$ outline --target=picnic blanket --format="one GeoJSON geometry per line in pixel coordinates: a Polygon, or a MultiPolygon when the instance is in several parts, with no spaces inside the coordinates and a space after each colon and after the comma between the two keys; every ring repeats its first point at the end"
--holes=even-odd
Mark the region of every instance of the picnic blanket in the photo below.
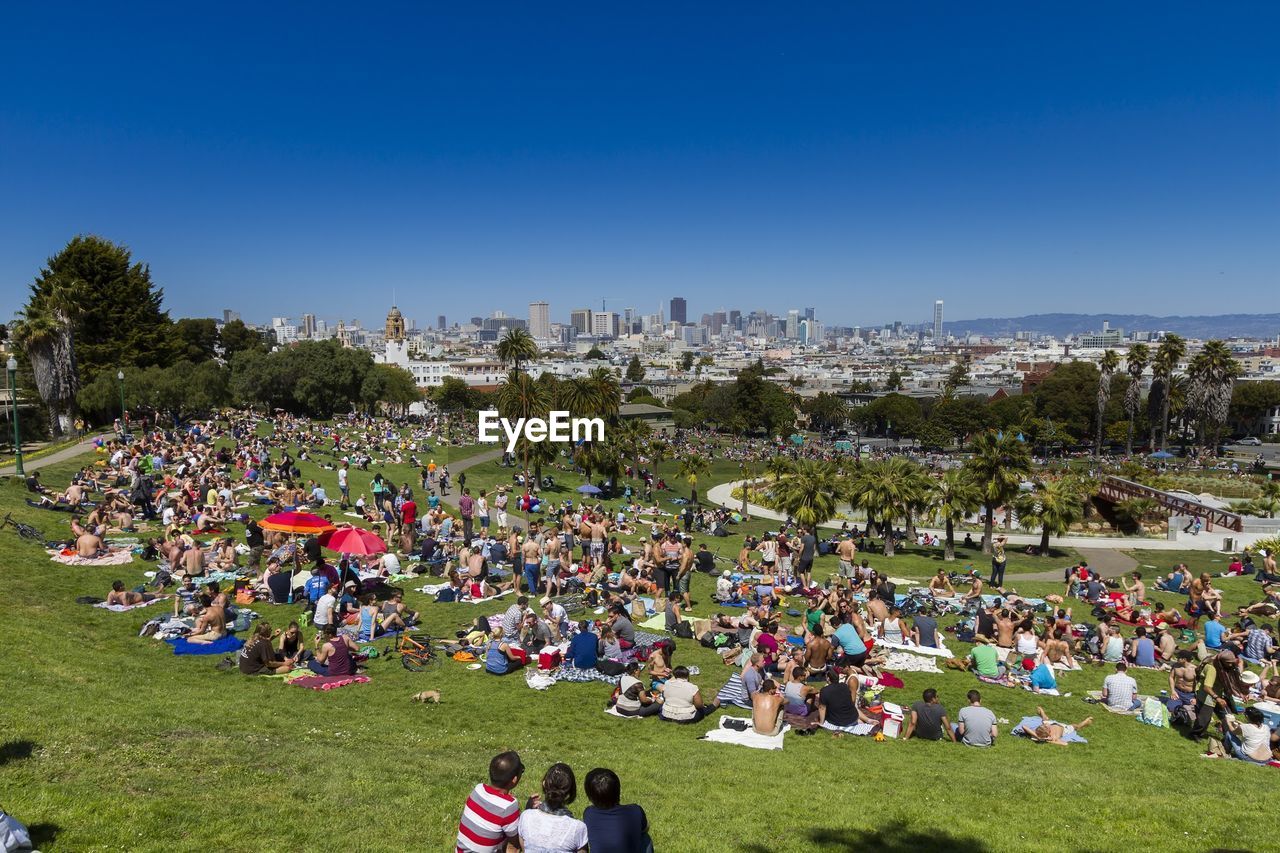
{"type": "MultiPolygon", "coordinates": [[[[1029,737],[1029,732],[1040,726],[1042,722],[1042,718],[1037,716],[1029,716],[1023,718],[1011,731],[1013,735],[1024,737],[1029,737]]],[[[1064,735],[1063,740],[1068,743],[1087,743],[1088,741],[1073,731],[1064,735]]],[[[1045,722],[1061,725],[1066,725],[1057,721],[1049,720],[1045,722]]]]}
{"type": "MultiPolygon", "coordinates": [[[[488,597],[480,599],[461,598],[452,603],[464,603],[477,604],[484,603],[498,599],[514,592],[509,589],[500,592],[488,597]]],[[[413,590],[433,597],[449,587],[449,584],[429,584],[415,590],[413,590]]]]}
{"type": "Polygon", "coordinates": [[[643,717],[636,715],[625,715],[618,712],[615,706],[611,706],[605,709],[604,714],[623,719],[636,719],[634,720],[644,719],[643,717]]]}
{"type": "Polygon", "coordinates": [[[595,668],[589,668],[585,669],[576,667],[566,661],[555,673],[557,681],[563,681],[575,683],[585,683],[593,681],[598,681],[615,686],[619,684],[621,676],[611,676],[604,673],[595,668]]]}
{"type": "MultiPolygon", "coordinates": [[[[656,615],[644,621],[637,624],[637,627],[657,631],[665,631],[665,613],[656,615]]],[[[694,617],[681,615],[681,621],[692,622],[694,617]]]]}
{"type": "Polygon", "coordinates": [[[933,658],[897,651],[888,653],[884,666],[887,670],[897,671],[936,673],[941,672],[933,658]]]}
{"type": "Polygon", "coordinates": [[[286,682],[288,685],[302,687],[309,689],[321,691],[327,691],[355,684],[369,683],[370,677],[363,675],[343,675],[331,676],[311,675],[294,679],[286,682]]]}
{"type": "Polygon", "coordinates": [[[108,610],[112,612],[124,612],[136,609],[144,608],[170,599],[170,596],[160,596],[147,601],[130,605],[108,604],[104,602],[94,603],[94,607],[108,610]]]}
{"type": "Polygon", "coordinates": [[[164,640],[173,646],[175,655],[208,655],[227,654],[239,650],[243,645],[243,640],[232,635],[228,635],[208,643],[193,643],[184,637],[175,637],[164,640]]]}
{"type": "Polygon", "coordinates": [[[1143,706],[1150,697],[1149,695],[1139,694],[1134,697],[1139,704],[1139,707],[1128,711],[1124,710],[1114,709],[1109,706],[1102,700],[1102,690],[1091,690],[1086,692],[1086,700],[1098,704],[1106,710],[1119,715],[1137,716],[1142,712],[1143,706]]]}
{"type": "Polygon", "coordinates": [[[129,548],[117,551],[113,551],[103,556],[92,558],[81,557],[76,552],[68,553],[57,550],[46,550],[50,554],[51,560],[65,565],[78,566],[97,566],[120,565],[132,562],[134,556],[129,548]]]}
{"type": "Polygon", "coordinates": [[[955,657],[946,647],[935,647],[910,644],[893,643],[877,638],[873,646],[878,649],[889,649],[908,652],[920,655],[928,655],[945,658],[955,657]]]}
{"type": "Polygon", "coordinates": [[[783,750],[783,736],[790,727],[784,724],[781,732],[776,735],[768,736],[759,734],[750,728],[752,722],[750,718],[739,718],[723,716],[718,719],[718,727],[709,731],[699,739],[713,742],[733,744],[759,749],[774,750],[783,750]],[[739,731],[725,726],[729,720],[735,720],[740,723],[745,723],[747,727],[745,731],[739,731]]]}
{"type": "Polygon", "coordinates": [[[872,724],[861,722],[851,726],[837,726],[827,722],[823,722],[820,727],[833,732],[843,733],[858,736],[866,736],[872,734],[875,728],[872,724]]]}

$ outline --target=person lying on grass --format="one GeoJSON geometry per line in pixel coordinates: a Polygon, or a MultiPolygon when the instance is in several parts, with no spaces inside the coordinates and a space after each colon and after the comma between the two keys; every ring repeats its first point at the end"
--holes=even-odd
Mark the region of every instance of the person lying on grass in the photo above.
{"type": "Polygon", "coordinates": [[[123,581],[115,580],[112,585],[112,589],[106,600],[106,604],[113,605],[130,606],[140,604],[154,600],[155,596],[149,593],[126,590],[123,581]]]}
{"type": "Polygon", "coordinates": [[[1058,723],[1051,720],[1042,707],[1037,707],[1037,712],[1041,719],[1040,725],[1033,729],[1026,730],[1027,736],[1034,741],[1044,743],[1051,743],[1057,745],[1069,745],[1069,738],[1079,730],[1085,728],[1093,722],[1092,716],[1087,717],[1074,725],[1058,723]]]}

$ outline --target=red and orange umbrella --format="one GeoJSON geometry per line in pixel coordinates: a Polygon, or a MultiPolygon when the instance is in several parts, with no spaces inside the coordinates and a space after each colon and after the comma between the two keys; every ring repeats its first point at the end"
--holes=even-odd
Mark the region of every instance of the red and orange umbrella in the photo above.
{"type": "Polygon", "coordinates": [[[260,522],[260,526],[266,530],[298,534],[318,534],[337,529],[332,523],[314,514],[302,512],[283,512],[268,516],[260,522]]]}
{"type": "Polygon", "coordinates": [[[335,552],[357,555],[368,555],[384,553],[387,546],[380,536],[366,529],[354,527],[344,527],[326,533],[320,537],[319,541],[321,545],[335,552]]]}

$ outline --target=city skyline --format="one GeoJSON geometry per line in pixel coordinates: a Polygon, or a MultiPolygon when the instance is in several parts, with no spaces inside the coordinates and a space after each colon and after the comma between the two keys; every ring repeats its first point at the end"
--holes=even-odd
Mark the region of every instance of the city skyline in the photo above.
{"type": "Polygon", "coordinates": [[[186,10],[15,8],[5,17],[11,47],[0,60],[15,85],[0,117],[10,203],[0,214],[0,279],[18,296],[48,258],[78,232],[126,243],[151,270],[175,316],[216,316],[226,306],[260,319],[301,311],[375,321],[393,290],[406,317],[465,317],[490,305],[520,316],[533,298],[564,306],[632,305],[645,314],[675,293],[689,298],[693,317],[721,306],[818,307],[826,323],[930,322],[930,302],[942,298],[951,317],[986,317],[1069,310],[1198,312],[1209,293],[1264,305],[1280,278],[1280,114],[1273,95],[1280,59],[1270,44],[1280,10],[1263,4],[1206,15],[1195,6],[1172,6],[1157,15],[1110,9],[1108,24],[1009,4],[964,10],[940,4],[909,10],[853,7],[776,15],[710,8],[669,20],[646,12],[627,19],[584,5],[557,17],[515,7],[504,14],[404,7],[367,21],[320,8],[301,19],[283,7],[258,9],[253,29],[186,10]]]}

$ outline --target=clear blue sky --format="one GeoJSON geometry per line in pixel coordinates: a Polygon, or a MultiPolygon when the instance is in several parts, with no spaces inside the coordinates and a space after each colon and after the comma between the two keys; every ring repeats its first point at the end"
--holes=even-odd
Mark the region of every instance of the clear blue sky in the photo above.
{"type": "Polygon", "coordinates": [[[212,316],[229,306],[253,321],[304,312],[380,322],[393,298],[420,325],[501,309],[523,317],[532,298],[548,299],[556,320],[578,305],[655,309],[673,295],[687,296],[693,317],[720,307],[815,308],[827,322],[923,321],[942,297],[950,319],[1056,311],[1181,314],[1280,309],[1280,5],[1275,3],[1043,4],[502,4],[167,4],[6,4],[0,14],[0,178],[0,276],[8,315],[44,259],[77,233],[92,232],[128,244],[153,270],[174,316],[212,316]]]}

